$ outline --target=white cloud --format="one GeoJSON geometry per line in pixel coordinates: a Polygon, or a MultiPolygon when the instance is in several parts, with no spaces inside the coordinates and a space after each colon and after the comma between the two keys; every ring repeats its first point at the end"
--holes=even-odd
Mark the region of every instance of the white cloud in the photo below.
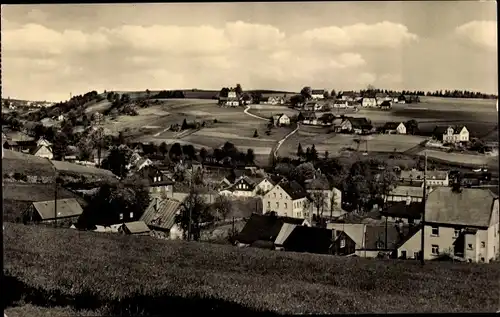
{"type": "Polygon", "coordinates": [[[418,39],[417,35],[410,33],[407,27],[401,24],[386,21],[370,25],[361,23],[343,27],[333,26],[308,30],[296,35],[294,39],[296,43],[303,43],[303,45],[319,45],[323,47],[335,48],[358,47],[387,47],[394,48],[411,41],[414,41],[418,39]]]}
{"type": "Polygon", "coordinates": [[[455,33],[460,39],[468,41],[480,46],[486,47],[492,49],[497,49],[497,22],[493,21],[471,21],[456,28],[455,33]]]}

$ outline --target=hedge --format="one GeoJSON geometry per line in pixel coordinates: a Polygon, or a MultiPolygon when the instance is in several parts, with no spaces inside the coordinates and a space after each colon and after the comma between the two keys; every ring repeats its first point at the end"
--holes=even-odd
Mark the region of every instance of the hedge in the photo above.
{"type": "Polygon", "coordinates": [[[159,240],[151,237],[136,237],[5,223],[5,271],[10,280],[11,297],[5,305],[12,305],[23,298],[26,303],[67,306],[94,310],[105,306],[107,314],[118,315],[122,313],[149,314],[164,313],[170,306],[185,310],[201,308],[241,314],[258,311],[296,314],[311,313],[374,313],[397,312],[494,312],[498,307],[500,270],[500,264],[465,264],[428,262],[423,268],[415,261],[387,260],[373,260],[351,257],[290,253],[203,243],[159,240]]]}

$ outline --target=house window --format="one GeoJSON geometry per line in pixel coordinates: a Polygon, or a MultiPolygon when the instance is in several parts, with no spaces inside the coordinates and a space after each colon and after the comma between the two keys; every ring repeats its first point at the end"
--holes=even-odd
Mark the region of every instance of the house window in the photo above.
{"type": "Polygon", "coordinates": [[[134,215],[133,212],[130,212],[130,219],[132,219],[134,215]]]}
{"type": "Polygon", "coordinates": [[[419,259],[419,252],[414,252],[414,259],[419,259]]]}
{"type": "Polygon", "coordinates": [[[284,203],[284,208],[287,209],[287,203],[284,203]]]}
{"type": "Polygon", "coordinates": [[[434,236],[439,236],[439,227],[432,227],[432,231],[431,235],[434,236]]]}
{"type": "Polygon", "coordinates": [[[276,198],[276,193],[274,193],[274,198],[276,198]]]}
{"type": "Polygon", "coordinates": [[[340,242],[340,248],[345,248],[346,243],[345,239],[341,239],[340,242]]]}
{"type": "Polygon", "coordinates": [[[268,208],[271,208],[271,203],[269,200],[267,203],[268,208]]]}
{"type": "Polygon", "coordinates": [[[485,258],[483,257],[481,257],[481,262],[485,263],[483,262],[485,262],[485,258]]]}
{"type": "Polygon", "coordinates": [[[122,220],[123,220],[123,213],[120,213],[119,215],[119,219],[122,220]]]}
{"type": "Polygon", "coordinates": [[[407,257],[407,251],[406,250],[402,250],[401,253],[401,257],[404,259],[408,258],[407,257]]]}
{"type": "Polygon", "coordinates": [[[473,244],[468,244],[468,250],[473,250],[473,244]]]}
{"type": "Polygon", "coordinates": [[[458,237],[460,233],[460,229],[456,229],[454,230],[454,234],[453,238],[458,238],[458,237]]]}
{"type": "Polygon", "coordinates": [[[485,248],[485,243],[483,240],[481,243],[481,248],[485,248]]]}
{"type": "Polygon", "coordinates": [[[279,208],[279,202],[276,202],[276,208],[279,208]]]}
{"type": "Polygon", "coordinates": [[[432,245],[432,249],[430,250],[432,250],[432,254],[434,255],[438,255],[439,253],[439,246],[437,245],[432,245]]]}
{"type": "Polygon", "coordinates": [[[283,198],[283,194],[281,192],[280,194],[280,199],[282,199],[283,198]]]}

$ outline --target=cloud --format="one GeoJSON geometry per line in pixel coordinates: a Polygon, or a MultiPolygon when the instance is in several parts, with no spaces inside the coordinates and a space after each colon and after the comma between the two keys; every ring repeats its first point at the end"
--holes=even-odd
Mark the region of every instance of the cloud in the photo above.
{"type": "Polygon", "coordinates": [[[58,90],[65,99],[69,91],[90,90],[161,89],[186,87],[215,88],[239,82],[243,85],[273,89],[300,89],[303,85],[337,87],[343,84],[362,87],[375,82],[377,78],[364,56],[363,48],[389,49],[400,46],[418,39],[404,25],[386,22],[369,25],[361,24],[340,27],[336,26],[307,30],[294,34],[288,34],[272,25],[233,21],[220,26],[124,25],[114,28],[100,28],[87,32],[76,29],[56,30],[43,25],[32,23],[20,26],[12,24],[3,31],[2,52],[5,65],[3,76],[3,90],[12,95],[55,95],[58,90]]]}
{"type": "Polygon", "coordinates": [[[303,43],[303,45],[317,45],[328,48],[375,47],[385,47],[394,48],[418,39],[417,35],[410,33],[407,27],[401,24],[386,21],[370,25],[361,23],[343,27],[333,26],[308,30],[296,35],[294,39],[294,43],[303,43]]]}
{"type": "Polygon", "coordinates": [[[455,33],[458,38],[462,40],[468,41],[476,45],[484,47],[491,49],[497,49],[497,21],[471,21],[456,28],[455,33]]]}

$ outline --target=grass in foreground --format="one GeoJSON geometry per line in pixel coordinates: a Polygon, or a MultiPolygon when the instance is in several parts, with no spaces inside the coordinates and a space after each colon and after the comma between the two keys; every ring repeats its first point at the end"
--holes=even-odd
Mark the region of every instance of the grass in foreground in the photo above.
{"type": "Polygon", "coordinates": [[[239,249],[229,246],[157,240],[149,237],[136,237],[91,233],[5,223],[5,271],[10,280],[11,298],[7,299],[7,307],[20,300],[35,305],[69,306],[89,310],[105,309],[107,315],[126,313],[157,314],[173,307],[186,311],[195,308],[216,310],[240,314],[261,311],[284,313],[431,312],[491,312],[497,309],[499,293],[500,264],[483,265],[442,263],[428,263],[422,269],[418,262],[408,261],[378,260],[277,252],[255,249],[239,249]]]}

